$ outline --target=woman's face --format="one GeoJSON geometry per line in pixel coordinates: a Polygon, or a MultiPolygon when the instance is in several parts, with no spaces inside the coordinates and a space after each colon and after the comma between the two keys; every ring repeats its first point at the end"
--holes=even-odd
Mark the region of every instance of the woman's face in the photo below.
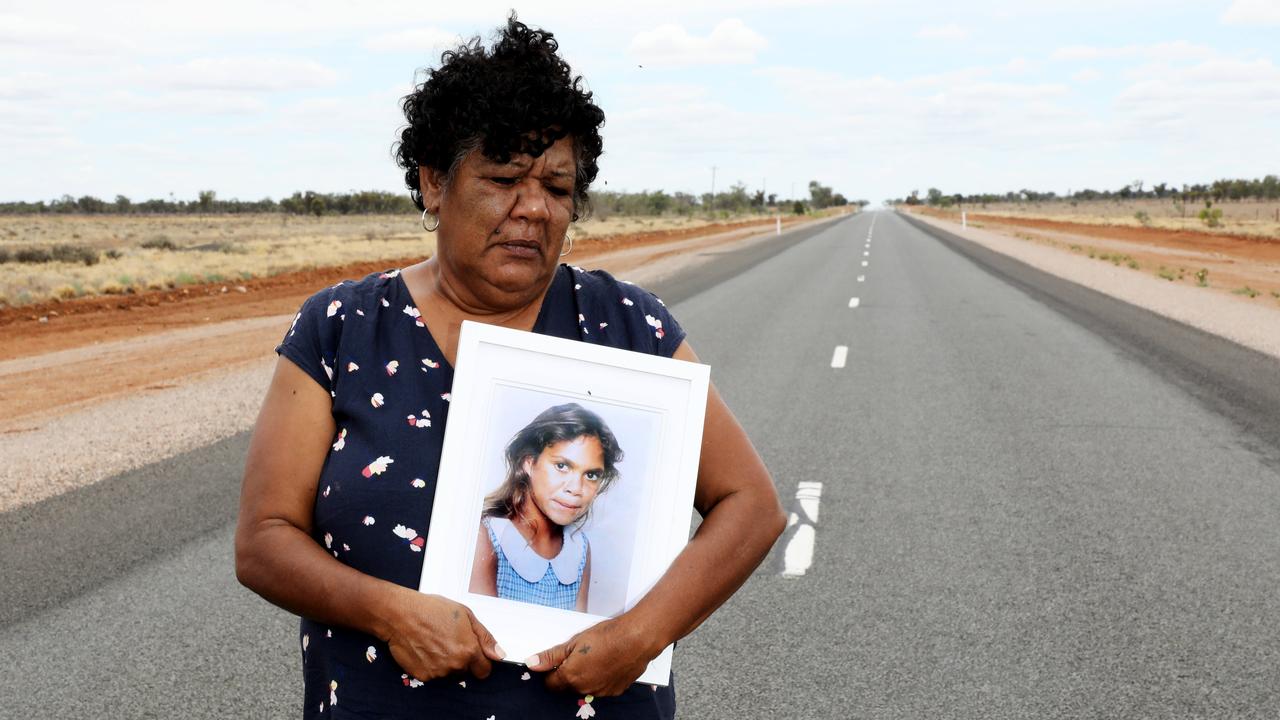
{"type": "Polygon", "coordinates": [[[515,154],[508,163],[495,163],[478,150],[470,152],[461,162],[447,186],[440,184],[440,174],[426,168],[421,173],[424,205],[440,217],[437,233],[437,256],[450,281],[462,284],[473,300],[497,308],[510,308],[539,297],[552,277],[573,212],[573,198],[576,170],[572,139],[562,137],[537,158],[515,154]]]}
{"type": "Polygon", "coordinates": [[[587,511],[598,493],[604,470],[604,453],[598,438],[589,435],[555,443],[545,448],[537,458],[526,458],[524,468],[530,479],[530,497],[537,509],[552,523],[562,526],[569,525],[587,511]]]}

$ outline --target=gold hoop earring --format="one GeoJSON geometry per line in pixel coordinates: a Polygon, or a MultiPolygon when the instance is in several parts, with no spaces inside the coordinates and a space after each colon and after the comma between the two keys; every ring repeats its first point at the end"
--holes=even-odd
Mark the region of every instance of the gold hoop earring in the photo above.
{"type": "Polygon", "coordinates": [[[429,228],[427,224],[427,216],[430,214],[428,210],[424,208],[421,221],[423,229],[427,232],[434,232],[439,227],[440,221],[439,217],[436,215],[431,215],[431,217],[434,222],[429,228]]]}
{"type": "Polygon", "coordinates": [[[573,243],[573,238],[566,232],[565,239],[568,245],[567,249],[562,250],[560,254],[561,257],[567,256],[572,251],[573,243]]]}

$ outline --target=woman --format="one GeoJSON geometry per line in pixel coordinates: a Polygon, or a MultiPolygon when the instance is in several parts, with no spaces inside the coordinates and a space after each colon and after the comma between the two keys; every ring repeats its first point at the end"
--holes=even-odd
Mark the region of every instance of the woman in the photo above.
{"type": "Polygon", "coordinates": [[[614,717],[651,718],[674,716],[674,689],[632,685],[652,657],[695,628],[743,583],[783,529],[784,520],[771,479],[739,425],[713,388],[709,395],[695,505],[705,520],[662,579],[632,608],[528,659],[528,668],[493,661],[504,657],[487,630],[460,603],[418,592],[424,531],[429,524],[460,324],[469,320],[697,361],[679,326],[654,296],[605,274],[559,265],[568,225],[586,205],[588,185],[596,177],[603,114],[557,54],[552,35],[523,26],[512,17],[492,49],[475,42],[443,55],[441,66],[403,102],[407,121],[397,151],[411,195],[424,211],[423,226],[436,231],[436,254],[421,263],[325,289],[308,300],[286,334],[247,457],[236,543],[237,577],[266,599],[301,616],[305,717],[574,717],[583,695],[602,696],[614,717]]]}
{"type": "Polygon", "coordinates": [[[573,402],[546,409],[514,436],[505,449],[507,472],[504,482],[486,498],[477,540],[470,590],[476,593],[586,613],[591,573],[591,550],[581,526],[596,498],[618,478],[616,464],[624,456],[611,430],[598,415],[573,402]]]}

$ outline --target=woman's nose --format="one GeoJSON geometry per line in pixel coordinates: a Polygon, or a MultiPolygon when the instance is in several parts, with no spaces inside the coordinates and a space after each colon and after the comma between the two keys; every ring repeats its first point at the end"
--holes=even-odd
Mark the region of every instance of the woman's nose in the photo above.
{"type": "Polygon", "coordinates": [[[550,214],[545,190],[537,180],[529,178],[520,184],[516,204],[512,212],[513,217],[527,220],[531,222],[544,222],[548,219],[550,214]]]}

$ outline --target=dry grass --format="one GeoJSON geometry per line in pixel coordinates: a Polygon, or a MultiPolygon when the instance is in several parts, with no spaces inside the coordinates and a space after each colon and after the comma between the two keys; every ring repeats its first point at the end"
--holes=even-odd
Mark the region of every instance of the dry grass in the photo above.
{"type": "Polygon", "coordinates": [[[998,203],[965,205],[964,209],[970,212],[1013,217],[1066,221],[1085,224],[1141,227],[1145,225],[1136,215],[1144,212],[1149,224],[1144,226],[1173,230],[1188,230],[1280,238],[1280,202],[1268,201],[1226,201],[1213,207],[1223,210],[1222,225],[1217,228],[1209,228],[1198,216],[1205,204],[1199,203],[1176,204],[1171,200],[1144,199],[1127,201],[1061,201],[1038,203],[998,203]]]}
{"type": "MultiPolygon", "coordinates": [[[[417,216],[291,216],[264,214],[223,216],[0,216],[0,248],[49,247],[60,244],[83,245],[103,253],[98,264],[55,262],[33,264],[10,262],[0,264],[0,305],[22,305],[57,298],[133,292],[207,282],[228,282],[297,270],[366,261],[430,255],[435,250],[434,236],[423,232],[417,216]]],[[[711,222],[703,218],[653,218],[614,216],[606,220],[586,220],[570,230],[578,242],[620,234],[702,226],[711,222]]]]}

